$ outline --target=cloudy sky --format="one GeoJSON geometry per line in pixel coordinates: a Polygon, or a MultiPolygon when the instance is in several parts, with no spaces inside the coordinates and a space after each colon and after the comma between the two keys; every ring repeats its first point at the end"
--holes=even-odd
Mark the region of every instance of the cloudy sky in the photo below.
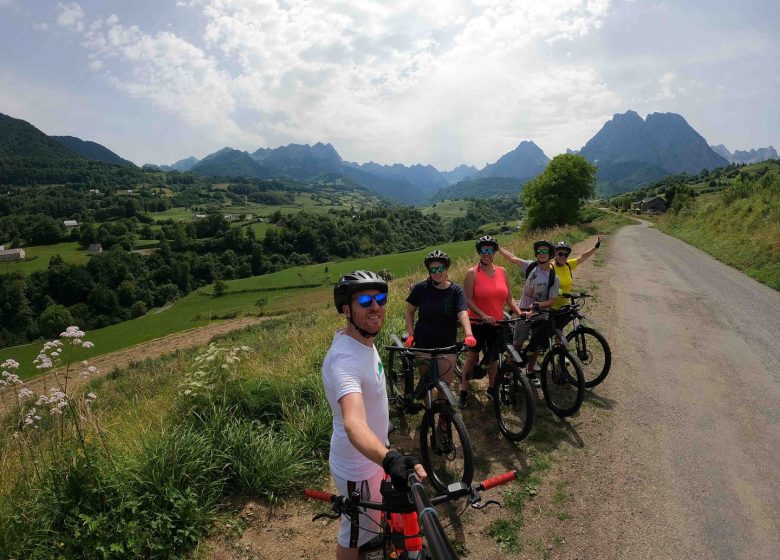
{"type": "Polygon", "coordinates": [[[775,0],[688,0],[684,2],[628,0],[133,0],[0,0],[0,112],[29,121],[48,134],[71,135],[98,142],[136,163],[170,163],[191,155],[200,158],[225,146],[250,151],[292,143],[331,142],[345,160],[432,164],[444,171],[464,162],[482,167],[525,140],[532,140],[550,156],[585,144],[613,114],[633,109],[643,116],[653,112],[678,112],[713,145],[723,143],[731,150],[780,145],[780,40],[776,27],[780,17],[780,3],[775,0]]]}

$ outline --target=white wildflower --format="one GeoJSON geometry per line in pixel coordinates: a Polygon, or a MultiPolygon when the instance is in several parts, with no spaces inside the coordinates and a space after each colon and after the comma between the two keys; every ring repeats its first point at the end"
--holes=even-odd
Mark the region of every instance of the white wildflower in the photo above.
{"type": "Polygon", "coordinates": [[[94,347],[94,343],[89,341],[85,341],[84,343],[83,341],[82,347],[86,349],[89,349],[94,347]]]}
{"type": "Polygon", "coordinates": [[[34,395],[33,391],[27,388],[22,388],[18,393],[19,398],[21,399],[25,399],[34,395]]]}
{"type": "Polygon", "coordinates": [[[12,359],[7,359],[0,367],[10,369],[18,369],[20,364],[16,361],[12,359]]]}
{"type": "Polygon", "coordinates": [[[63,338],[79,339],[84,337],[85,333],[76,326],[69,326],[64,332],[60,333],[60,337],[63,338]]]}

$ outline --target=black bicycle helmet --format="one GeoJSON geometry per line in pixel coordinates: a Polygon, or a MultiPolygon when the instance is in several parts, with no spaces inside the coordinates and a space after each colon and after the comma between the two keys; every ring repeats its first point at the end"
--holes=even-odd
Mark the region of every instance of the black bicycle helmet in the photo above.
{"type": "Polygon", "coordinates": [[[334,301],[336,308],[339,313],[343,313],[343,305],[347,305],[351,302],[351,298],[354,292],[371,289],[375,289],[383,293],[388,293],[388,283],[381,277],[372,271],[358,270],[342,276],[334,288],[334,301]]]}
{"type": "Polygon", "coordinates": [[[572,250],[571,246],[566,242],[564,241],[560,241],[556,243],[555,248],[556,251],[562,249],[566,250],[570,253],[572,250]]]}
{"type": "Polygon", "coordinates": [[[428,267],[430,263],[436,261],[444,263],[449,268],[451,261],[449,256],[444,252],[437,249],[427,254],[424,261],[425,266],[428,267]]]}
{"type": "Polygon", "coordinates": [[[476,250],[479,252],[482,246],[489,245],[493,246],[494,250],[498,250],[499,244],[497,240],[491,236],[487,235],[479,238],[476,243],[476,250]]]}
{"type": "Polygon", "coordinates": [[[549,248],[551,255],[555,250],[555,245],[551,241],[547,240],[537,240],[534,244],[534,253],[536,253],[539,248],[544,247],[549,248]]]}

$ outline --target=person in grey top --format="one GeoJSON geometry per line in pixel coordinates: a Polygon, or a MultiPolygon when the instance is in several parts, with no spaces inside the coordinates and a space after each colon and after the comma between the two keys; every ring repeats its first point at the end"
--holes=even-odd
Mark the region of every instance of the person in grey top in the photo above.
{"type": "MultiPolygon", "coordinates": [[[[526,276],[526,280],[519,303],[519,308],[539,310],[551,308],[558,294],[560,284],[553,267],[553,254],[555,247],[552,242],[545,240],[538,240],[534,244],[535,261],[521,259],[502,247],[498,251],[512,263],[518,265],[526,276]]],[[[513,344],[519,351],[537,322],[548,319],[546,314],[539,314],[529,321],[516,323],[513,335],[513,344]]],[[[534,348],[530,348],[529,359],[527,365],[527,374],[533,386],[540,386],[534,370],[537,355],[534,348]]]]}

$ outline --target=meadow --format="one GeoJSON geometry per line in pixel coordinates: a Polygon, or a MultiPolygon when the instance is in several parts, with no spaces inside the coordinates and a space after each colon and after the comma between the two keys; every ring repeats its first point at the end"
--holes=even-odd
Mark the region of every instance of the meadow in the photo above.
{"type": "MultiPolygon", "coordinates": [[[[27,406],[0,420],[0,517],[9,521],[0,525],[0,557],[17,558],[186,558],[216,526],[229,528],[236,522],[230,505],[254,498],[270,504],[322,479],[326,472],[325,451],[330,432],[330,416],[320,382],[321,361],[336,328],[344,321],[332,308],[332,286],[315,289],[265,291],[287,299],[288,308],[300,307],[286,316],[234,333],[207,348],[148,361],[91,381],[83,396],[71,396],[73,414],[60,417],[42,409],[34,428],[17,430],[27,406]]],[[[587,225],[501,239],[517,255],[529,255],[535,237],[567,238],[572,244],[598,231],[611,231],[625,221],[612,214],[587,225]]],[[[530,463],[523,475],[526,484],[540,484],[535,476],[550,467],[548,453],[564,435],[559,428],[550,436],[543,423],[524,449],[530,463]]],[[[420,252],[327,265],[330,272],[339,265],[347,270],[381,264],[400,267],[419,267],[420,252]]],[[[126,332],[92,331],[84,337],[103,349],[153,328],[139,319],[126,332]]],[[[376,343],[381,349],[390,333],[403,331],[404,297],[390,297],[387,323],[376,343]]],[[[458,256],[451,270],[452,278],[460,279],[471,262],[473,241],[444,247],[458,256]]],[[[268,288],[302,280],[293,269],[258,279],[268,288]]],[[[194,294],[177,302],[183,316],[198,311],[198,305],[184,299],[229,302],[230,294],[216,298],[194,294]]],[[[409,283],[423,277],[422,273],[403,276],[399,273],[389,293],[405,295],[409,283]]],[[[240,299],[246,293],[237,291],[232,295],[240,299]]]]}

